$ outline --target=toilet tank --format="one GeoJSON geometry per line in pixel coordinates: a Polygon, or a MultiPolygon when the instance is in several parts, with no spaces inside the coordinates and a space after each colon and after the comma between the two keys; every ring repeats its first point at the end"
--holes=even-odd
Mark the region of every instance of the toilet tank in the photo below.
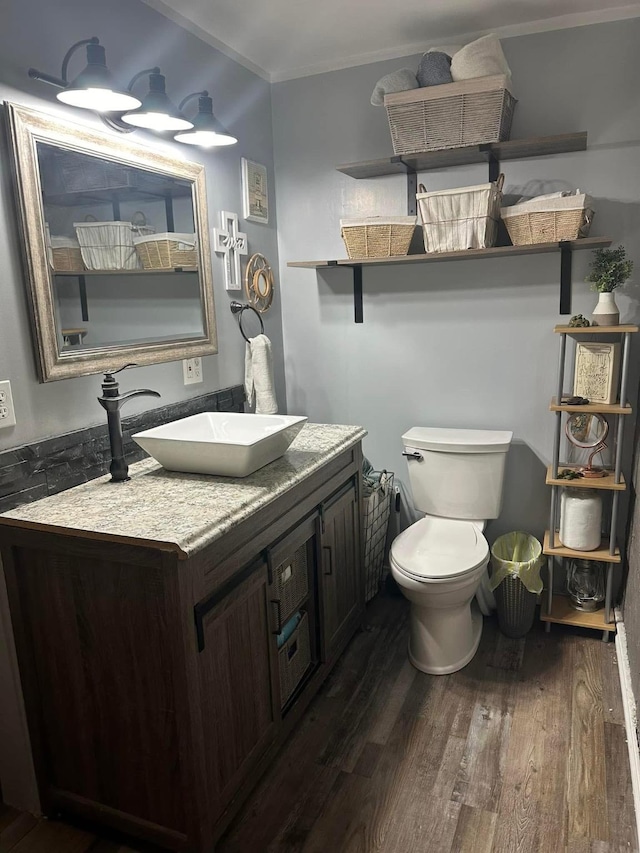
{"type": "Polygon", "coordinates": [[[414,427],[402,436],[405,453],[418,455],[407,458],[411,489],[416,509],[426,514],[449,518],[480,520],[497,518],[501,510],[505,463],[513,432],[506,431],[414,427]]]}

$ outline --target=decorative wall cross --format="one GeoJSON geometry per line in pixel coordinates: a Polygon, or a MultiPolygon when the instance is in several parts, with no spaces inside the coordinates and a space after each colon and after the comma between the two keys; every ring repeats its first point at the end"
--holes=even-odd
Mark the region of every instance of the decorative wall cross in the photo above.
{"type": "Polygon", "coordinates": [[[248,254],[248,243],[246,233],[238,231],[238,214],[226,211],[221,211],[221,228],[214,228],[214,246],[215,252],[224,255],[225,286],[227,290],[240,290],[242,277],[240,256],[248,254]]]}

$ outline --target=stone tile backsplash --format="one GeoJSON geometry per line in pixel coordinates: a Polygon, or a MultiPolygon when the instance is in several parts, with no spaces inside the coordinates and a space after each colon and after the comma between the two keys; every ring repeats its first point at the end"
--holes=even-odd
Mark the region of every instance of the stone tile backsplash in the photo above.
{"type": "MultiPolygon", "coordinates": [[[[111,460],[105,412],[105,424],[79,430],[6,451],[0,453],[0,513],[9,510],[21,504],[28,503],[106,474],[111,460]]],[[[131,464],[148,456],[131,438],[131,434],[180,418],[207,411],[242,411],[245,397],[243,387],[239,385],[154,409],[129,417],[122,417],[126,461],[131,464]]]]}

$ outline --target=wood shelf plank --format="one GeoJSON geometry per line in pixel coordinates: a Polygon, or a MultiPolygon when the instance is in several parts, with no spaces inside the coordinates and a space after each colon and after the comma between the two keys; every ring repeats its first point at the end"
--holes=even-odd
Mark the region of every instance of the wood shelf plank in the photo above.
{"type": "Polygon", "coordinates": [[[634,411],[630,405],[622,406],[618,404],[607,404],[593,403],[581,405],[572,405],[563,403],[558,404],[556,397],[553,397],[548,410],[555,412],[567,412],[572,413],[576,412],[589,413],[595,413],[609,415],[629,415],[634,411]]]}
{"type": "Polygon", "coordinates": [[[554,332],[560,334],[566,334],[572,336],[595,335],[605,335],[629,333],[637,333],[640,327],[636,325],[597,326],[583,327],[572,327],[565,325],[555,325],[554,332]]]}
{"type": "MultiPolygon", "coordinates": [[[[622,491],[626,490],[626,483],[622,474],[621,477],[621,482],[616,484],[615,481],[615,475],[613,471],[608,471],[604,477],[596,478],[580,478],[574,479],[552,478],[552,467],[550,464],[547,469],[546,484],[555,486],[575,488],[607,490],[622,491]]],[[[568,469],[573,470],[578,470],[580,466],[572,465],[559,465],[558,470],[560,471],[568,469]]]]}
{"type": "Polygon", "coordinates": [[[616,628],[615,623],[606,623],[605,618],[605,612],[604,608],[591,612],[580,611],[573,608],[568,597],[564,595],[553,594],[551,613],[547,615],[544,603],[541,610],[540,617],[542,621],[604,631],[610,631],[615,632],[616,628]]]}
{"type": "Polygon", "coordinates": [[[590,551],[580,551],[571,549],[559,544],[555,547],[551,547],[549,531],[545,531],[543,546],[543,554],[550,556],[555,556],[567,558],[574,558],[620,564],[621,560],[620,548],[616,545],[615,554],[611,555],[609,552],[609,539],[603,538],[598,549],[590,551]]]}
{"type": "Polygon", "coordinates": [[[410,172],[420,172],[443,168],[487,162],[493,157],[502,160],[511,160],[573,152],[587,150],[587,132],[579,132],[551,136],[512,140],[504,142],[404,155],[340,165],[336,169],[344,174],[357,179],[370,178],[410,172]]]}
{"type": "Polygon", "coordinates": [[[286,266],[294,268],[318,269],[334,267],[346,267],[407,264],[485,259],[560,252],[563,246],[568,246],[573,250],[588,250],[607,247],[611,245],[612,240],[608,238],[590,237],[573,241],[555,242],[528,245],[495,247],[484,249],[472,249],[450,252],[428,253],[378,258],[345,259],[309,261],[289,261],[286,266]]]}

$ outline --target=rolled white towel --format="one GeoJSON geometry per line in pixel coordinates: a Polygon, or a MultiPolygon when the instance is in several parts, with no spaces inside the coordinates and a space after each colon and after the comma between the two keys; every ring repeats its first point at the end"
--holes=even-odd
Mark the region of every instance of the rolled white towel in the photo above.
{"type": "Polygon", "coordinates": [[[245,391],[248,404],[253,405],[255,400],[255,414],[275,414],[279,411],[275,394],[272,358],[272,347],[270,339],[265,334],[261,334],[250,339],[246,345],[245,362],[245,391]]]}

